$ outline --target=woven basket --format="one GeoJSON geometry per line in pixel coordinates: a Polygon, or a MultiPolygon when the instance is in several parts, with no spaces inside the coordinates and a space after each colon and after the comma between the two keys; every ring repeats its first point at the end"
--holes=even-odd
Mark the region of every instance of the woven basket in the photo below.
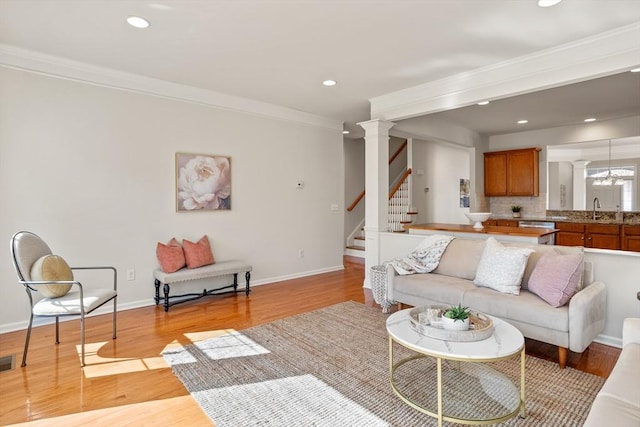
{"type": "Polygon", "coordinates": [[[370,273],[370,279],[374,301],[382,307],[383,313],[387,313],[392,305],[396,303],[395,301],[391,301],[387,299],[387,292],[388,288],[387,279],[387,267],[384,265],[371,266],[370,273]]]}

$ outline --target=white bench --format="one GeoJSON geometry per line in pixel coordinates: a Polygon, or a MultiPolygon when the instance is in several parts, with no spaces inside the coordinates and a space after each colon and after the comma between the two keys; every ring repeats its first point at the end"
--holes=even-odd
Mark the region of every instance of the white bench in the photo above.
{"type": "Polygon", "coordinates": [[[250,273],[252,270],[252,266],[240,261],[234,260],[229,261],[219,261],[214,264],[193,269],[184,268],[173,273],[166,273],[160,269],[156,269],[153,274],[155,281],[155,302],[158,306],[162,300],[164,303],[164,309],[167,313],[170,306],[208,296],[242,292],[238,288],[238,282],[237,277],[239,273],[244,272],[246,283],[244,291],[247,296],[250,294],[250,273]],[[227,275],[233,275],[233,282],[232,284],[209,290],[205,289],[200,293],[191,293],[176,295],[170,295],[170,285],[176,283],[227,275]],[[163,285],[164,296],[160,296],[160,285],[163,285]],[[171,299],[179,299],[172,302],[171,299]]]}

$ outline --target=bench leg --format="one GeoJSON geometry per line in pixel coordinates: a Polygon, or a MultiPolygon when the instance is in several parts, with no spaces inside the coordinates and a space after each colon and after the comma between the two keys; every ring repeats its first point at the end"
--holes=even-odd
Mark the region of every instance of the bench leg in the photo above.
{"type": "Polygon", "coordinates": [[[163,287],[164,293],[164,311],[167,312],[168,312],[169,308],[169,297],[170,287],[168,283],[165,283],[163,287]]]}
{"type": "Polygon", "coordinates": [[[249,271],[248,270],[245,274],[246,286],[245,292],[246,296],[248,296],[250,292],[250,277],[251,275],[249,271]]]}
{"type": "Polygon", "coordinates": [[[237,288],[238,284],[237,279],[238,273],[233,273],[233,286],[234,292],[237,292],[237,288]]]}
{"type": "Polygon", "coordinates": [[[160,299],[160,294],[159,290],[160,288],[160,284],[159,280],[155,279],[155,304],[158,305],[159,305],[160,299]]]}

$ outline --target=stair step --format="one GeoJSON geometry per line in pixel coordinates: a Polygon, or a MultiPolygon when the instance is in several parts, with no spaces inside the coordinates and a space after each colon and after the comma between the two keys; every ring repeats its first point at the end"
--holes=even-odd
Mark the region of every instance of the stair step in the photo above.
{"type": "Polygon", "coordinates": [[[360,240],[364,241],[365,239],[365,237],[363,236],[356,236],[355,235],[354,240],[360,240]]]}
{"type": "Polygon", "coordinates": [[[410,224],[414,221],[400,221],[400,224],[410,224]]]}
{"type": "Polygon", "coordinates": [[[397,233],[406,233],[406,230],[395,230],[392,232],[397,233]]]}
{"type": "Polygon", "coordinates": [[[419,213],[416,211],[410,211],[406,213],[409,215],[416,215],[419,213]]]}
{"type": "Polygon", "coordinates": [[[365,249],[364,247],[358,246],[346,246],[347,249],[357,250],[360,251],[364,251],[365,249]]]}

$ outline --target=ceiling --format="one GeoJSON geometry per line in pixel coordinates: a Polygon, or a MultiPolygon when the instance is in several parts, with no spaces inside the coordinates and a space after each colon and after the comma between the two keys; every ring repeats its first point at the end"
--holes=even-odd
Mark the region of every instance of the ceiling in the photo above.
{"type": "MultiPolygon", "coordinates": [[[[363,133],[356,123],[370,118],[368,99],[500,62],[635,23],[640,22],[640,0],[566,0],[552,8],[539,8],[534,0],[182,0],[178,1],[109,0],[0,0],[0,43],[86,63],[283,106],[343,121],[354,137],[363,133]],[[143,16],[152,23],[146,31],[130,27],[124,20],[129,15],[143,16]],[[320,83],[327,78],[337,80],[337,86],[325,87],[320,83]]],[[[622,76],[602,79],[573,88],[555,89],[492,103],[482,109],[473,107],[438,114],[489,135],[514,131],[512,120],[527,117],[530,126],[556,126],[581,120],[585,114],[606,117],[638,113],[640,76],[622,76]],[[507,118],[507,123],[496,121],[499,116],[507,118]],[[586,88],[597,88],[591,96],[586,88]]]]}

